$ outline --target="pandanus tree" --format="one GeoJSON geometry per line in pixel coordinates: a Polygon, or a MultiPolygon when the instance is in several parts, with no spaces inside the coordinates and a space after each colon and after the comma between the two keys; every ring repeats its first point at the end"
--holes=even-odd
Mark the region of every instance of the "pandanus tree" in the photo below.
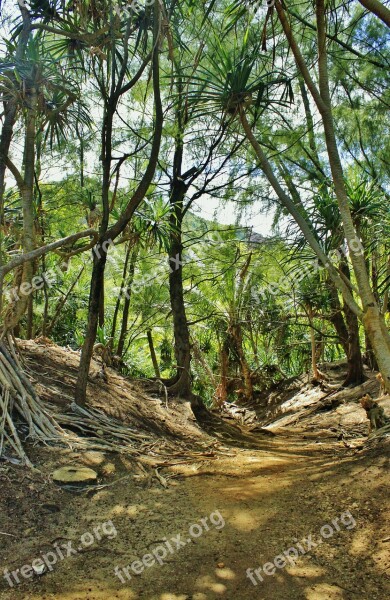
{"type": "Polygon", "coordinates": [[[108,2],[107,12],[98,12],[99,18],[96,22],[96,27],[101,29],[104,24],[109,32],[104,49],[100,48],[104,55],[95,55],[100,67],[95,67],[97,83],[104,102],[103,124],[101,134],[102,186],[101,202],[102,218],[100,223],[98,244],[93,253],[93,268],[91,282],[86,336],[82,351],[75,395],[76,404],[85,405],[88,374],[98,325],[99,317],[103,313],[104,301],[104,275],[109,247],[125,230],[137,209],[145,197],[152,182],[157,165],[162,134],[163,114],[160,91],[160,54],[162,42],[162,15],[160,3],[156,0],[153,7],[149,7],[147,12],[144,16],[143,37],[145,48],[144,56],[139,59],[137,52],[139,45],[139,25],[135,26],[138,18],[131,12],[114,13],[114,3],[108,2]],[[113,123],[118,110],[121,98],[131,90],[140,79],[150,62],[153,92],[154,112],[150,152],[143,176],[132,192],[118,219],[110,226],[110,192],[113,156],[113,123]],[[137,62],[135,73],[131,73],[130,66],[131,57],[137,62]]]}
{"type": "MultiPolygon", "coordinates": [[[[14,115],[13,120],[20,125],[23,150],[20,167],[10,153],[10,143],[12,139],[7,132],[8,123],[6,118],[2,134],[1,162],[2,168],[13,176],[20,196],[23,230],[21,235],[22,250],[25,255],[34,251],[37,244],[37,208],[33,192],[38,179],[37,157],[39,149],[43,143],[52,148],[55,143],[61,143],[69,130],[74,127],[77,120],[89,123],[89,117],[79,99],[79,88],[69,69],[65,72],[64,65],[49,53],[40,33],[32,35],[30,30],[28,40],[24,45],[23,53],[19,52],[11,41],[8,45],[8,54],[3,60],[0,67],[0,80],[2,99],[8,112],[12,109],[14,115]]],[[[3,329],[4,334],[14,329],[24,314],[33,290],[31,286],[35,269],[34,260],[27,260],[15,270],[14,285],[15,292],[3,315],[4,324],[3,329]]]]}
{"type": "Polygon", "coordinates": [[[295,37],[283,6],[276,0],[275,7],[283,32],[290,47],[295,63],[306,85],[321,116],[324,137],[332,182],[356,283],[355,287],[341,275],[329,259],[316,237],[301,206],[281,184],[265,148],[261,142],[261,115],[264,110],[269,111],[273,105],[292,101],[290,80],[281,73],[275,73],[270,67],[270,59],[260,52],[258,45],[244,44],[239,48],[228,51],[220,46],[216,47],[213,59],[203,67],[203,76],[193,80],[193,93],[195,98],[202,97],[205,109],[219,111],[222,119],[229,121],[231,128],[240,124],[254,152],[259,165],[279,201],[298,224],[307,242],[328,272],[331,280],[342,294],[349,307],[362,322],[370,340],[387,388],[390,392],[390,336],[382,313],[371,287],[361,242],[354,224],[335,132],[330,93],[326,46],[327,39],[326,22],[326,10],[322,0],[316,1],[316,37],[314,41],[317,45],[319,85],[315,83],[308,68],[306,59],[295,37]]]}

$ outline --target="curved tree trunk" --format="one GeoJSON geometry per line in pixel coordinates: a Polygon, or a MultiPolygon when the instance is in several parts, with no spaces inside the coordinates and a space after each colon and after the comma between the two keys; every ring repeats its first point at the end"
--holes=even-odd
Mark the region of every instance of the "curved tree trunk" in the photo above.
{"type": "Polygon", "coordinates": [[[385,389],[390,393],[390,335],[371,287],[360,240],[354,226],[349,205],[349,201],[344,181],[344,174],[338,149],[333,120],[327,63],[326,12],[324,0],[316,0],[316,12],[318,55],[318,88],[313,78],[297,43],[288,18],[280,0],[276,0],[275,8],[298,67],[313,98],[322,119],[329,162],[337,200],[346,239],[362,305],[361,309],[352,297],[351,290],[342,282],[311,234],[310,228],[291,200],[280,187],[264,154],[253,135],[242,109],[240,114],[243,127],[259,158],[263,169],[282,202],[296,220],[309,243],[328,271],[330,276],[342,293],[350,307],[361,320],[370,339],[384,382],[385,389]]]}

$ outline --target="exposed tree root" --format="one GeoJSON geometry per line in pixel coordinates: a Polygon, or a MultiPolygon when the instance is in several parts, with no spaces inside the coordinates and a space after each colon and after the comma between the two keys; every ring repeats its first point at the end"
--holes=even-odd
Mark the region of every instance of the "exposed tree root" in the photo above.
{"type": "MultiPolygon", "coordinates": [[[[74,450],[93,450],[122,453],[142,462],[142,457],[153,455],[162,464],[180,448],[180,444],[155,438],[150,432],[137,430],[106,414],[102,411],[92,408],[82,408],[73,403],[67,413],[58,413],[55,408],[46,406],[36,392],[19,363],[11,338],[8,337],[9,347],[0,342],[0,457],[11,454],[31,468],[35,468],[25,452],[25,443],[30,442],[47,445],[68,447],[74,450]],[[28,433],[24,434],[27,425],[28,433]]],[[[189,448],[182,447],[182,457],[188,453],[189,448]]]]}
{"type": "Polygon", "coordinates": [[[26,438],[38,442],[45,443],[66,442],[67,435],[56,421],[45,409],[31,384],[24,374],[17,361],[16,354],[13,358],[5,345],[1,342],[0,347],[0,457],[4,450],[5,443],[9,444],[17,456],[29,467],[33,466],[26,454],[16,426],[14,422],[14,418],[20,418],[28,425],[28,434],[26,438]]]}

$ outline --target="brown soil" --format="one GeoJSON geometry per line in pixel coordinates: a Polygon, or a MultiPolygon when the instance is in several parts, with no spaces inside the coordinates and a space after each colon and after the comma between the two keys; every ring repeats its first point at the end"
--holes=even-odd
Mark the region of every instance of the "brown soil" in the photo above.
{"type": "MultiPolygon", "coordinates": [[[[204,432],[203,423],[196,423],[188,407],[171,400],[166,410],[165,399],[152,398],[113,373],[106,389],[91,383],[90,397],[96,405],[109,404],[110,410],[144,433],[152,447],[146,462],[115,453],[77,452],[63,448],[29,448],[29,456],[40,471],[31,472],[22,466],[0,461],[0,567],[11,572],[68,543],[78,552],[55,563],[51,571],[25,579],[17,572],[20,583],[10,587],[3,576],[0,581],[0,600],[215,600],[355,600],[384,600],[390,597],[390,532],[385,518],[389,514],[388,475],[389,437],[367,444],[367,420],[357,401],[363,390],[375,388],[372,380],[354,392],[343,392],[346,398],[336,408],[316,410],[317,402],[327,393],[309,386],[281,394],[277,405],[272,404],[273,420],[268,426],[277,434],[273,437],[249,431],[252,425],[226,424],[214,415],[212,431],[204,432]],[[64,488],[52,483],[50,473],[61,465],[86,465],[99,472],[99,486],[64,488]],[[113,571],[130,565],[180,534],[186,545],[177,549],[173,540],[163,565],[155,564],[136,574],[130,570],[130,581],[122,572],[123,584],[113,571]],[[261,571],[263,581],[254,586],[246,574],[248,568],[257,569],[300,543],[306,554],[269,575],[261,571]],[[307,551],[309,534],[317,544],[307,551]],[[93,544],[86,544],[87,533],[93,535],[93,544]],[[197,523],[204,529],[198,537],[199,529],[190,527],[197,523]],[[175,434],[179,440],[174,450],[175,434]],[[101,526],[99,535],[93,530],[101,526]]],[[[52,402],[56,394],[48,392],[56,383],[43,380],[50,367],[56,370],[57,386],[72,384],[77,357],[56,348],[30,346],[31,356],[35,355],[35,376],[52,402]]],[[[383,399],[383,405],[389,415],[390,400],[383,399]]]]}

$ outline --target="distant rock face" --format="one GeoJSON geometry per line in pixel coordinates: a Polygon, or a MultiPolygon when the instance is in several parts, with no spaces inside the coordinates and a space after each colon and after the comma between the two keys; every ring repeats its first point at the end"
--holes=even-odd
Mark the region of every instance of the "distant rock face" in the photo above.
{"type": "Polygon", "coordinates": [[[55,482],[62,483],[83,483],[92,482],[96,481],[97,477],[97,473],[93,470],[89,468],[85,467],[70,466],[66,466],[56,470],[52,473],[52,477],[55,482]]]}

